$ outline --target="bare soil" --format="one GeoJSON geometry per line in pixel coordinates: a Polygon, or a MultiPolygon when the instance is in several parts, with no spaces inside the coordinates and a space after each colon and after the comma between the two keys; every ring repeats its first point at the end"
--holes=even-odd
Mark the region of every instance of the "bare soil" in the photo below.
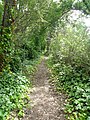
{"type": "Polygon", "coordinates": [[[31,101],[30,105],[31,103],[31,108],[27,108],[25,111],[25,115],[23,119],[22,117],[22,120],[66,120],[65,117],[64,110],[64,106],[66,97],[65,95],[61,93],[57,93],[55,89],[55,86],[50,83],[50,73],[47,67],[46,68],[45,60],[46,62],[45,58],[39,65],[37,71],[34,76],[33,81],[33,87],[29,96],[30,96],[31,101]]]}

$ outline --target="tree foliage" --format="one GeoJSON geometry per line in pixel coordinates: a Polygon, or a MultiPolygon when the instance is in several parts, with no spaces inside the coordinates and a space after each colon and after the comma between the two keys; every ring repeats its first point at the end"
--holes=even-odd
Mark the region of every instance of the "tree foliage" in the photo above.
{"type": "MultiPolygon", "coordinates": [[[[80,2],[80,1],[75,2],[75,0],[61,0],[57,3],[52,0],[1,0],[0,3],[0,39],[1,40],[0,45],[0,81],[4,81],[0,83],[0,89],[2,93],[3,94],[0,93],[1,108],[0,109],[0,116],[2,120],[6,119],[7,114],[14,108],[22,111],[23,102],[22,95],[19,94],[22,92],[26,92],[21,90],[21,89],[26,87],[27,85],[27,79],[22,75],[23,71],[23,67],[24,69],[24,73],[25,73],[27,69],[26,65],[27,66],[25,62],[28,62],[28,60],[32,61],[38,57],[41,53],[47,49],[48,51],[49,49],[50,42],[49,40],[54,36],[55,41],[53,41],[51,45],[52,47],[52,51],[53,57],[55,64],[59,61],[63,70],[63,67],[61,63],[62,60],[64,67],[66,67],[64,72],[69,75],[73,68],[74,68],[76,79],[77,77],[78,80],[76,68],[82,77],[82,72],[85,79],[86,75],[88,80],[89,72],[89,58],[90,56],[88,50],[89,52],[89,39],[85,31],[85,27],[79,26],[78,24],[76,28],[66,28],[65,25],[63,30],[63,25],[62,20],[68,12],[72,9],[77,9],[81,10],[85,13],[89,14],[90,11],[88,5],[89,7],[89,0],[88,2],[84,0],[80,2]],[[54,31],[58,28],[56,27],[60,24],[61,25],[58,36],[55,37],[54,31]],[[70,70],[68,74],[67,72],[70,70]],[[80,27],[81,29],[78,28],[80,27]],[[5,87],[2,86],[4,85],[5,87]],[[4,97],[7,96],[6,98],[4,97]]],[[[32,67],[34,65],[31,65],[31,69],[32,67]]],[[[32,63],[34,62],[30,62],[30,64],[32,63]]],[[[62,80],[64,79],[63,77],[62,80]]]]}
{"type": "Polygon", "coordinates": [[[80,0],[82,1],[77,1],[74,5],[74,9],[79,10],[80,10],[85,14],[89,15],[90,14],[90,10],[89,5],[90,7],[90,1],[88,0],[80,0]]]}
{"type": "Polygon", "coordinates": [[[65,90],[69,96],[68,103],[66,106],[66,111],[65,111],[68,115],[69,116],[68,119],[73,120],[77,120],[77,119],[81,120],[85,120],[89,118],[90,108],[90,98],[89,100],[90,94],[90,84],[89,80],[90,72],[90,52],[89,54],[90,48],[90,39],[86,28],[84,25],[80,25],[80,23],[78,24],[76,24],[76,26],[69,25],[65,26],[64,27],[56,36],[56,38],[54,35],[53,41],[51,45],[51,63],[53,74],[57,76],[57,89],[60,90],[65,90]]]}

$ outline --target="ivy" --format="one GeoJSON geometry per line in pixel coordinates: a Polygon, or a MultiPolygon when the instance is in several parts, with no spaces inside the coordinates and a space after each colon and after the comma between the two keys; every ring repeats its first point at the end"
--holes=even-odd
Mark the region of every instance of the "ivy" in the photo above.
{"type": "Polygon", "coordinates": [[[57,90],[65,90],[68,96],[69,97],[67,102],[66,107],[65,113],[67,113],[67,119],[72,120],[88,120],[90,115],[90,76],[89,72],[90,68],[89,61],[87,60],[90,60],[89,52],[88,50],[90,46],[90,44],[88,44],[89,40],[89,37],[87,33],[86,34],[86,29],[84,26],[77,25],[76,24],[75,29],[71,26],[72,27],[67,26],[63,34],[63,31],[57,35],[55,40],[55,36],[54,35],[54,40],[52,41],[51,48],[51,56],[49,64],[51,65],[52,71],[55,77],[56,75],[57,77],[56,84],[57,90]],[[79,28],[77,27],[79,26],[79,28]],[[83,32],[83,36],[82,34],[83,32]]]}
{"type": "Polygon", "coordinates": [[[90,63],[90,53],[89,55],[90,48],[90,44],[89,39],[86,33],[84,28],[78,25],[77,26],[77,33],[75,30],[76,28],[72,29],[73,28],[65,28],[65,30],[61,29],[60,33],[56,38],[55,30],[59,24],[62,24],[61,19],[73,8],[81,9],[89,14],[89,8],[87,8],[89,3],[84,1],[76,2],[78,4],[73,4],[74,0],[63,0],[58,3],[52,0],[46,1],[48,0],[27,0],[29,1],[21,0],[1,0],[0,3],[0,60],[0,119],[2,120],[6,119],[11,110],[17,109],[15,110],[18,111],[18,115],[21,116],[23,115],[23,105],[24,107],[23,97],[29,84],[26,78],[28,76],[34,71],[33,64],[33,60],[39,58],[37,57],[47,50],[49,53],[50,39],[54,37],[54,42],[53,40],[50,48],[52,56],[53,70],[58,76],[58,82],[57,80],[58,86],[56,86],[60,89],[60,85],[62,85],[64,90],[68,93],[70,102],[69,101],[67,112],[72,114],[71,119],[74,119],[73,116],[77,119],[80,117],[80,119],[89,119],[90,117],[87,118],[87,114],[89,114],[90,108],[88,107],[90,103],[89,98],[89,79],[90,67],[89,69],[90,63]],[[29,62],[29,66],[25,64],[29,62]],[[25,75],[26,77],[22,77],[25,75]],[[77,5],[80,4],[80,6],[77,5]],[[76,112],[79,111],[79,113],[76,112]]]}
{"type": "Polygon", "coordinates": [[[4,70],[2,75],[0,77],[0,118],[3,120],[5,119],[6,120],[7,116],[9,115],[11,110],[16,109],[17,113],[18,111],[22,111],[22,109],[24,105],[24,98],[28,96],[26,96],[26,91],[28,87],[29,83],[29,82],[26,78],[26,77],[19,74],[12,73],[12,72],[8,70],[4,70]]]}

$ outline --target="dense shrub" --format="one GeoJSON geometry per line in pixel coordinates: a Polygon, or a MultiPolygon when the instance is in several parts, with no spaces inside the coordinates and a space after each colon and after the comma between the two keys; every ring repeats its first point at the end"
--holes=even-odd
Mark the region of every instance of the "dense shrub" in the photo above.
{"type": "Polygon", "coordinates": [[[66,27],[66,31],[64,28],[64,31],[60,32],[52,42],[51,47],[51,60],[50,60],[53,67],[52,68],[54,74],[57,75],[57,89],[59,90],[64,89],[67,93],[69,97],[68,102],[68,103],[66,106],[66,111],[64,112],[68,113],[68,119],[73,120],[83,120],[90,119],[89,117],[90,115],[90,55],[89,48],[90,50],[89,36],[87,31],[85,27],[83,26],[78,25],[74,27],[75,28],[68,26],[70,27],[66,27]]]}

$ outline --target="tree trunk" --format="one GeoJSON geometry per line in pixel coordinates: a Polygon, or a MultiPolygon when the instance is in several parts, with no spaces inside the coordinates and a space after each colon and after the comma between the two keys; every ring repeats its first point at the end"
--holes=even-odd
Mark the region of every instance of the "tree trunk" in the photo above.
{"type": "Polygon", "coordinates": [[[0,52],[0,72],[1,72],[4,66],[4,64],[6,53],[5,51],[7,50],[4,50],[9,48],[5,48],[4,45],[5,44],[6,46],[6,38],[8,42],[8,38],[4,35],[11,34],[10,28],[11,28],[13,22],[14,24],[14,19],[12,13],[12,11],[15,5],[16,5],[15,0],[4,0],[4,10],[2,22],[1,29],[1,41],[0,48],[2,52],[0,52]]]}

